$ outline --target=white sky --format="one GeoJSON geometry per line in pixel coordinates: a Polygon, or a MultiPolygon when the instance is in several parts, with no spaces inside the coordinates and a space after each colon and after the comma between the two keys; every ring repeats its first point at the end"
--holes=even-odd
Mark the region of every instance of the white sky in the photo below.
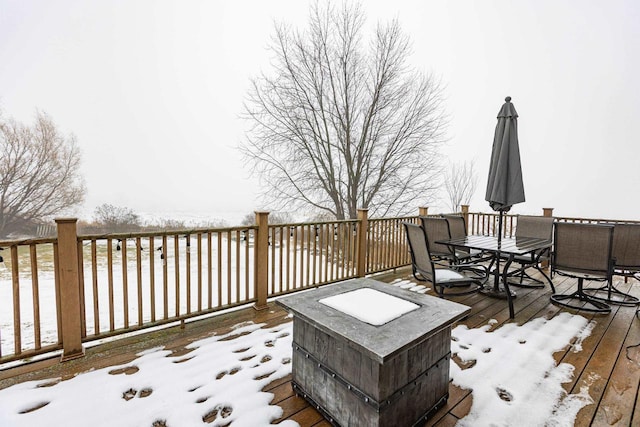
{"type": "MultiPolygon", "coordinates": [[[[131,426],[150,425],[157,420],[165,420],[167,425],[193,426],[202,424],[202,416],[218,408],[218,415],[212,425],[255,426],[266,425],[283,414],[280,407],[269,404],[274,395],[259,391],[272,381],[291,373],[292,322],[274,328],[262,329],[256,324],[241,324],[230,334],[198,340],[188,346],[195,350],[177,358],[161,348],[147,350],[131,363],[87,372],[65,381],[54,380],[32,381],[18,384],[0,391],[0,425],[14,427],[38,425],[95,426],[131,426]],[[226,407],[226,417],[222,418],[220,409],[226,407]],[[234,334],[236,339],[219,340],[234,334]],[[37,407],[42,407],[27,413],[20,413],[37,407]],[[254,380],[270,373],[268,377],[254,380]]],[[[581,316],[562,313],[549,320],[538,318],[520,326],[512,322],[495,329],[495,319],[480,328],[470,329],[462,325],[452,330],[452,354],[457,354],[457,360],[450,363],[450,375],[454,384],[472,390],[473,402],[469,414],[459,421],[458,426],[573,426],[576,415],[581,408],[593,402],[589,394],[589,384],[580,384],[580,392],[568,394],[561,384],[572,381],[574,367],[568,363],[555,364],[553,353],[571,345],[571,351],[581,351],[581,342],[589,336],[595,324],[581,316]]],[[[286,421],[279,425],[294,426],[296,422],[286,421]]],[[[395,285],[401,287],[410,281],[398,281],[395,285]]]]}
{"type": "MultiPolygon", "coordinates": [[[[63,131],[76,134],[83,153],[83,172],[89,191],[84,211],[90,215],[97,204],[107,203],[131,208],[140,213],[182,212],[235,220],[261,207],[255,199],[255,178],[250,178],[235,149],[247,125],[238,118],[251,78],[269,66],[267,47],[275,19],[305,25],[310,2],[297,0],[193,1],[162,1],[0,0],[0,107],[5,115],[30,123],[37,108],[49,113],[63,131]]],[[[470,209],[489,212],[484,193],[496,116],[505,96],[510,95],[519,114],[519,137],[527,202],[514,208],[515,213],[540,213],[542,207],[555,207],[555,215],[640,219],[640,203],[635,195],[640,183],[636,160],[640,157],[640,24],[640,3],[633,0],[595,1],[563,0],[423,1],[364,1],[370,23],[397,17],[415,45],[410,64],[441,76],[446,86],[446,107],[451,117],[446,154],[458,160],[474,160],[479,184],[470,209]]]]}

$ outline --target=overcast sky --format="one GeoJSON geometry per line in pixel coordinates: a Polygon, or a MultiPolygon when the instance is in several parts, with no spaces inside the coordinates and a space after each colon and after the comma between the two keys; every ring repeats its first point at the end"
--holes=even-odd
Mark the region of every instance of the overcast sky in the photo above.
{"type": "MultiPolygon", "coordinates": [[[[239,118],[251,78],[269,67],[268,43],[274,20],[305,26],[310,2],[301,0],[169,1],[0,0],[0,108],[5,116],[31,123],[37,109],[47,112],[64,132],[76,134],[83,156],[82,173],[89,189],[83,212],[89,216],[97,205],[108,203],[144,213],[182,212],[233,220],[262,207],[256,200],[256,178],[251,178],[236,149],[248,125],[239,118]]],[[[383,0],[363,2],[370,23],[397,17],[414,44],[409,64],[440,76],[446,85],[446,108],[451,118],[445,154],[456,161],[473,160],[478,177],[477,193],[471,203],[472,211],[491,211],[483,196],[497,112],[508,94],[519,113],[519,134],[526,202],[513,208],[516,213],[541,213],[542,207],[553,207],[555,215],[628,219],[640,219],[640,78],[640,3],[635,0],[542,0],[516,1],[383,0]]],[[[445,203],[430,212],[446,211],[445,203]]]]}

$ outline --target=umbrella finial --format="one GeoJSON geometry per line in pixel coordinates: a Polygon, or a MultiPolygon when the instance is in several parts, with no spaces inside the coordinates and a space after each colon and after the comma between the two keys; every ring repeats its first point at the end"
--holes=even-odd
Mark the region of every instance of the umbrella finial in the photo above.
{"type": "Polygon", "coordinates": [[[511,97],[509,96],[508,95],[505,99],[506,102],[510,102],[511,101],[511,97]]]}

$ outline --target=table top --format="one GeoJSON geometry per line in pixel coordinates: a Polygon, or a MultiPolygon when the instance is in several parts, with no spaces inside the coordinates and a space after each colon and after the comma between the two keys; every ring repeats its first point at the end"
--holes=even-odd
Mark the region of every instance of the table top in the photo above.
{"type": "Polygon", "coordinates": [[[470,312],[470,307],[443,299],[406,290],[368,278],[357,278],[276,299],[276,303],[282,306],[291,313],[331,336],[344,338],[369,357],[382,363],[447,327],[470,312]],[[395,296],[419,305],[420,307],[382,325],[374,326],[317,301],[321,299],[362,288],[369,288],[395,296]]]}
{"type": "Polygon", "coordinates": [[[505,254],[522,255],[538,250],[547,248],[552,245],[552,241],[548,239],[525,237],[512,238],[510,237],[503,237],[499,244],[497,236],[474,235],[463,237],[437,241],[436,243],[457,247],[461,247],[486,251],[497,252],[505,254]]]}

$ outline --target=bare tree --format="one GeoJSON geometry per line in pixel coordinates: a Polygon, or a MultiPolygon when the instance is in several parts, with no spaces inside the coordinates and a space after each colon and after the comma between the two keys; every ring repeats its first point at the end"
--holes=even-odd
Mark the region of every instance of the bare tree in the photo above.
{"type": "Polygon", "coordinates": [[[105,203],[95,208],[94,213],[94,221],[105,226],[112,231],[123,231],[124,229],[139,228],[141,224],[139,215],[129,208],[113,206],[113,205],[105,203]]]}
{"type": "Polygon", "coordinates": [[[48,219],[55,215],[62,214],[83,202],[85,191],[85,187],[79,172],[81,156],[74,136],[63,136],[50,117],[39,111],[32,126],[25,126],[12,119],[6,120],[0,116],[0,236],[22,230],[28,225],[48,219]]]}
{"type": "Polygon", "coordinates": [[[445,179],[444,186],[448,197],[449,207],[452,212],[459,212],[462,204],[469,204],[472,197],[475,192],[477,183],[477,176],[474,170],[474,163],[465,161],[464,163],[451,164],[444,174],[445,179]]]}
{"type": "Polygon", "coordinates": [[[328,3],[324,8],[317,2],[311,9],[308,28],[304,32],[279,23],[269,48],[273,55],[273,71],[254,79],[245,106],[245,116],[253,124],[241,149],[267,189],[266,204],[285,210],[307,209],[313,213],[327,212],[337,219],[356,218],[357,208],[368,208],[371,215],[402,214],[433,201],[438,184],[438,148],[442,140],[446,121],[442,108],[442,91],[439,82],[433,77],[410,67],[406,62],[411,52],[409,39],[403,34],[397,21],[377,25],[370,43],[364,40],[365,16],[358,4],[346,3],[337,8],[328,3]]]}

